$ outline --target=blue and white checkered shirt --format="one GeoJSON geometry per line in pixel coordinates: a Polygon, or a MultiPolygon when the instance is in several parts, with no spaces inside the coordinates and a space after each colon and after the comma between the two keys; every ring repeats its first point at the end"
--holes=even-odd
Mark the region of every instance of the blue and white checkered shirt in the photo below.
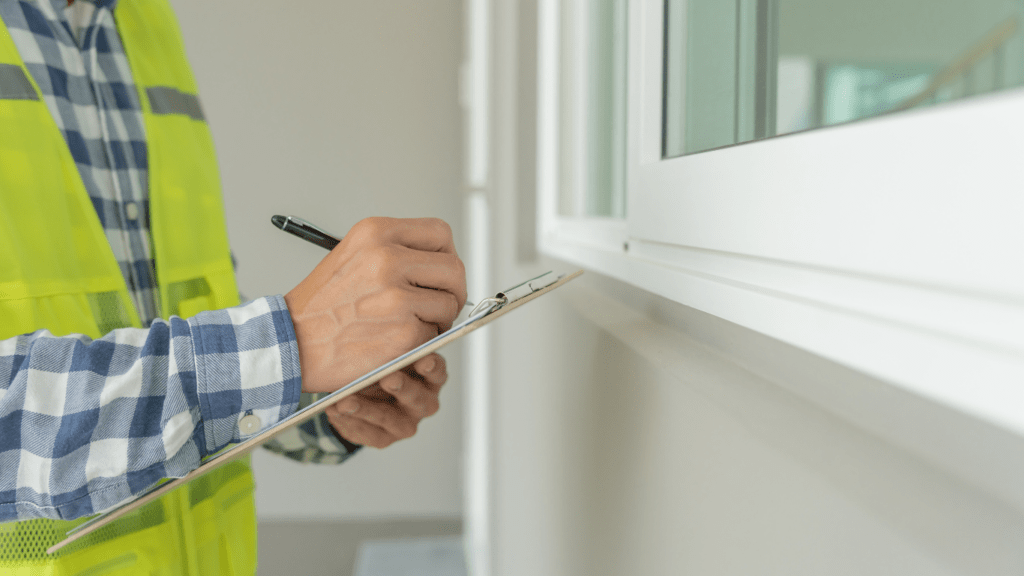
{"type": "MultiPolygon", "coordinates": [[[[103,510],[143,490],[163,477],[180,477],[199,465],[202,458],[258,432],[241,433],[238,423],[246,415],[256,415],[266,428],[314,399],[303,394],[293,325],[282,296],[264,297],[228,310],[204,312],[190,319],[160,319],[149,233],[147,151],[141,107],[113,18],[114,0],[78,0],[69,7],[66,0],[0,0],[0,15],[67,142],[146,329],[116,329],[97,341],[83,336],[54,337],[45,330],[0,341],[0,522],[42,517],[72,519],[103,510]]],[[[356,449],[333,435],[324,416],[270,443],[267,448],[301,461],[341,462],[356,449]]]]}

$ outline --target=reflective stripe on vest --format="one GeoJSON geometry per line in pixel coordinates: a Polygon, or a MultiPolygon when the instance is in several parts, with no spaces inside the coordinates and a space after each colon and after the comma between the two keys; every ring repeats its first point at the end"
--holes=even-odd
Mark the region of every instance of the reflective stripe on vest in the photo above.
{"type": "MultiPolygon", "coordinates": [[[[124,280],[63,136],[49,113],[5,26],[0,23],[0,339],[45,328],[57,335],[77,333],[98,337],[114,328],[141,325],[124,280]]],[[[219,181],[210,134],[199,107],[196,86],[186,62],[179,31],[167,0],[121,0],[114,14],[143,107],[148,150],[151,229],[162,315],[191,316],[199,311],[236,305],[238,298],[228,246],[219,181]]],[[[0,573],[17,575],[110,574],[211,575],[255,573],[255,519],[252,476],[247,462],[239,461],[207,475],[49,558],[44,549],[63,538],[64,531],[79,523],[43,519],[0,525],[0,573]]]]}
{"type": "Polygon", "coordinates": [[[10,99],[17,100],[21,99],[30,100],[38,100],[39,96],[36,92],[34,87],[22,68],[14,64],[0,64],[0,99],[10,99]]]}
{"type": "Polygon", "coordinates": [[[170,87],[149,87],[147,91],[153,114],[179,114],[187,116],[195,120],[203,121],[205,119],[200,106],[198,97],[193,94],[184,93],[170,87]]]}

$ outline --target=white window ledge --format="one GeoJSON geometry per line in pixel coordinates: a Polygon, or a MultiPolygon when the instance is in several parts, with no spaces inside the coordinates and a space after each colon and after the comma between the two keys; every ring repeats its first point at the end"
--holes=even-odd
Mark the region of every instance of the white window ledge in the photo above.
{"type": "MultiPolygon", "coordinates": [[[[760,412],[788,402],[776,395],[790,393],[859,429],[1019,509],[1024,509],[1024,437],[1011,427],[995,425],[944,400],[956,392],[920,394],[905,385],[893,385],[873,375],[828,361],[807,352],[685,308],[667,306],[644,290],[624,291],[613,282],[588,274],[559,296],[576,312],[665,373],[703,393],[742,420],[762,418],[750,411],[760,412]]],[[[779,315],[795,314],[787,323],[789,330],[807,321],[821,322],[818,333],[854,330],[866,338],[879,333],[882,341],[851,347],[873,352],[890,343],[899,345],[900,335],[884,326],[887,322],[843,317],[855,315],[806,302],[801,306],[780,306],[779,315]]],[[[667,275],[664,282],[687,286],[688,294],[698,295],[711,289],[718,293],[710,299],[735,304],[733,317],[744,316],[735,292],[723,290],[720,280],[692,281],[667,275]]],[[[651,275],[651,263],[621,260],[624,268],[651,275]]],[[[903,334],[903,338],[924,353],[931,342],[903,334]]],[[[882,355],[904,362],[904,350],[893,349],[882,355]]],[[[836,337],[824,337],[826,346],[812,344],[809,348],[822,349],[835,345],[836,337]]],[[[950,361],[935,357],[936,365],[927,369],[934,374],[950,361]]],[[[968,388],[978,380],[969,377],[962,383],[968,388]]],[[[963,349],[955,353],[963,359],[963,349]]],[[[750,300],[758,308],[762,303],[750,300]]],[[[578,261],[578,251],[571,260],[578,261]]]]}
{"type": "Polygon", "coordinates": [[[610,250],[551,233],[541,241],[544,253],[594,270],[682,304],[738,324],[956,410],[1024,436],[1024,304],[1017,302],[864,276],[761,259],[630,240],[628,249],[610,250]]]}

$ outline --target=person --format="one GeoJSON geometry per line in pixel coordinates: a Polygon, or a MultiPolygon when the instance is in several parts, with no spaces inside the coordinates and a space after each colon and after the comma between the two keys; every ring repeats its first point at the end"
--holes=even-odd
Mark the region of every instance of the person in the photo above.
{"type": "MultiPolygon", "coordinates": [[[[450,327],[466,300],[465,273],[447,226],[439,220],[370,218],[359,222],[298,286],[283,296],[262,297],[240,305],[228,244],[212,143],[168,0],[0,0],[0,529],[0,571],[6,573],[255,574],[255,523],[251,473],[245,460],[225,465],[50,557],[44,551],[84,518],[144,491],[163,478],[182,476],[226,446],[249,438],[309,403],[450,327]]],[[[383,447],[414,434],[420,420],[438,410],[438,391],[448,377],[444,359],[435,354],[336,405],[267,448],[305,462],[342,462],[363,445],[383,447]]]]}

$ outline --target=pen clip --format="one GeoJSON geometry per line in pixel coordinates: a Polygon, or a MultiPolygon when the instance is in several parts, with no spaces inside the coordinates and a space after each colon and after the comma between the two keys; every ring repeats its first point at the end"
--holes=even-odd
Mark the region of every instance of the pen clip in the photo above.
{"type": "Polygon", "coordinates": [[[317,226],[302,218],[295,216],[285,216],[286,221],[285,226],[291,225],[316,232],[325,236],[332,237],[332,235],[317,226]]]}
{"type": "Polygon", "coordinates": [[[333,250],[341,241],[341,239],[333,236],[317,226],[301,218],[294,216],[290,216],[274,215],[271,219],[272,223],[282,230],[328,250],[333,250]]]}

